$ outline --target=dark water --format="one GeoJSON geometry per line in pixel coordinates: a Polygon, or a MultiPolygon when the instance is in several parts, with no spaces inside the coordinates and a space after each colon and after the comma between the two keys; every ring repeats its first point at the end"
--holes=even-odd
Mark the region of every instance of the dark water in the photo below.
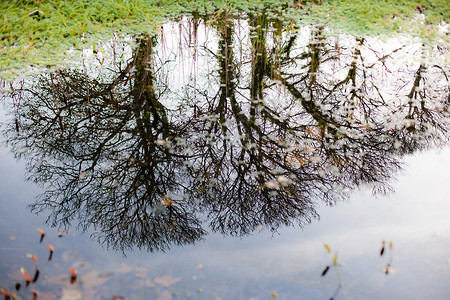
{"type": "Polygon", "coordinates": [[[327,29],[299,27],[260,15],[232,18],[221,15],[207,21],[196,18],[166,25],[158,36],[143,35],[131,46],[114,41],[85,51],[83,64],[79,68],[60,70],[17,83],[5,94],[3,110],[0,184],[1,226],[1,288],[13,290],[16,281],[22,285],[16,294],[30,298],[34,289],[42,299],[231,299],[448,299],[450,234],[448,172],[450,165],[448,144],[449,114],[447,68],[443,59],[446,49],[399,41],[331,35],[327,29]],[[37,268],[40,275],[26,288],[22,267],[33,277],[37,268]],[[26,254],[38,255],[37,267],[26,254]],[[50,261],[47,243],[55,248],[50,261]],[[78,272],[72,284],[70,267],[78,272]],[[42,243],[37,227],[46,232],[42,243]]]}

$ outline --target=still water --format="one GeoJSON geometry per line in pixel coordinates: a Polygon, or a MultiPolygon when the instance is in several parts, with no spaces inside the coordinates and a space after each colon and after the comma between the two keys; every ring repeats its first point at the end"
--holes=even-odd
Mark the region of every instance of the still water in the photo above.
{"type": "Polygon", "coordinates": [[[449,112],[446,49],[397,39],[387,41],[331,34],[327,28],[299,27],[264,14],[224,15],[185,19],[163,26],[157,35],[144,34],[130,43],[99,43],[83,52],[83,63],[77,68],[59,70],[15,83],[3,99],[0,187],[1,228],[0,287],[24,298],[51,299],[443,299],[449,298],[450,260],[449,176],[450,152],[448,148],[449,112]]]}

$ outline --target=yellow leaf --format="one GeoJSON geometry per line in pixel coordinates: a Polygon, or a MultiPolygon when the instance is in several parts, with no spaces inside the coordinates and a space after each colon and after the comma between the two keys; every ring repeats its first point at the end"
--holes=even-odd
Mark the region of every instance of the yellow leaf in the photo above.
{"type": "Polygon", "coordinates": [[[271,292],[270,294],[274,299],[278,299],[278,294],[275,292],[271,292]]]}
{"type": "Polygon", "coordinates": [[[337,264],[337,252],[336,252],[333,258],[333,265],[336,266],[337,264]]]}
{"type": "Polygon", "coordinates": [[[324,246],[328,253],[331,253],[331,249],[326,243],[324,246]]]}

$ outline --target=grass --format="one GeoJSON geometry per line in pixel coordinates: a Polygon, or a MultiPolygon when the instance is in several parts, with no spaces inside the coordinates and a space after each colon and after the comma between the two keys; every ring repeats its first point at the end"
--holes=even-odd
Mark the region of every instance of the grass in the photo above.
{"type": "MultiPolygon", "coordinates": [[[[114,33],[119,35],[136,34],[143,32],[153,32],[169,18],[195,11],[205,14],[221,9],[244,11],[253,11],[267,7],[279,7],[283,15],[296,18],[299,22],[312,23],[323,23],[345,32],[356,34],[375,34],[397,32],[416,14],[417,3],[425,7],[426,23],[436,24],[442,21],[449,22],[449,9],[448,0],[400,0],[367,0],[363,1],[351,0],[317,0],[312,4],[308,1],[302,1],[301,9],[287,8],[287,3],[293,1],[277,0],[237,0],[223,1],[200,0],[194,1],[186,0],[73,0],[12,0],[0,2],[0,69],[1,77],[11,79],[18,75],[18,70],[28,67],[49,67],[59,65],[67,60],[67,52],[70,48],[79,49],[90,46],[93,40],[110,39],[114,33]]],[[[433,37],[427,27],[416,27],[416,34],[429,38],[433,37]]]]}

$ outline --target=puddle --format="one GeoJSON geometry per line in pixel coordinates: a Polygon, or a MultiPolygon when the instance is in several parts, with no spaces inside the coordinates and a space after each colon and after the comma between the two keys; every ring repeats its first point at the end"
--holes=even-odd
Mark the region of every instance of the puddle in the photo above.
{"type": "MultiPolygon", "coordinates": [[[[19,271],[25,253],[39,251],[40,260],[48,257],[47,240],[55,249],[55,256],[41,269],[46,275],[31,286],[52,299],[109,298],[202,299],[293,299],[300,294],[309,299],[326,299],[336,297],[363,298],[374,293],[375,297],[417,296],[417,289],[398,289],[425,276],[437,288],[420,290],[438,300],[449,291],[443,281],[433,276],[436,272],[448,279],[448,257],[439,251],[450,241],[447,229],[434,248],[427,228],[420,241],[412,238],[416,229],[411,217],[401,213],[412,208],[404,200],[386,199],[385,193],[413,182],[402,174],[398,185],[394,180],[400,173],[405,156],[447,144],[449,126],[448,75],[444,48],[412,44],[396,39],[385,41],[332,34],[328,28],[297,27],[265,15],[248,15],[235,18],[222,14],[165,24],[157,36],[141,35],[134,44],[99,44],[84,53],[85,59],[79,68],[63,69],[17,83],[4,98],[5,110],[10,112],[2,127],[9,154],[3,148],[2,159],[14,169],[11,156],[21,159],[18,167],[30,182],[16,181],[15,185],[2,185],[2,203],[2,241],[2,289],[14,290],[14,281],[24,281],[19,271]],[[36,227],[41,227],[47,215],[50,227],[41,246],[36,227]],[[7,205],[13,198],[21,208],[15,215],[7,205]],[[15,251],[13,265],[4,259],[22,245],[27,251],[15,251]],[[42,189],[22,194],[31,181],[42,189]],[[71,285],[69,267],[77,270],[77,279],[71,285]],[[10,233],[8,227],[22,221],[17,233],[10,233]],[[391,228],[392,218],[405,218],[405,223],[394,223],[391,228]],[[412,278],[408,268],[423,274],[412,278]],[[385,239],[385,255],[378,255],[385,239]],[[379,195],[380,204],[373,199],[372,192],[379,195]],[[57,231],[70,233],[58,239],[57,231]],[[330,245],[330,258],[323,244],[330,245]],[[342,204],[352,195],[351,204],[342,204]],[[318,221],[323,212],[327,220],[318,221]],[[30,210],[41,214],[31,217],[30,210]]],[[[435,190],[438,204],[427,213],[431,220],[445,224],[445,216],[434,217],[445,194],[435,190]]],[[[448,165],[448,150],[439,156],[414,155],[413,165],[438,157],[448,165]]],[[[435,177],[446,172],[438,163],[435,177]]],[[[30,287],[16,292],[30,296],[30,287]]],[[[33,269],[32,260],[27,260],[28,270],[33,269]]],[[[419,183],[410,188],[420,192],[419,183]]],[[[418,172],[432,168],[425,164],[418,172]]]]}

